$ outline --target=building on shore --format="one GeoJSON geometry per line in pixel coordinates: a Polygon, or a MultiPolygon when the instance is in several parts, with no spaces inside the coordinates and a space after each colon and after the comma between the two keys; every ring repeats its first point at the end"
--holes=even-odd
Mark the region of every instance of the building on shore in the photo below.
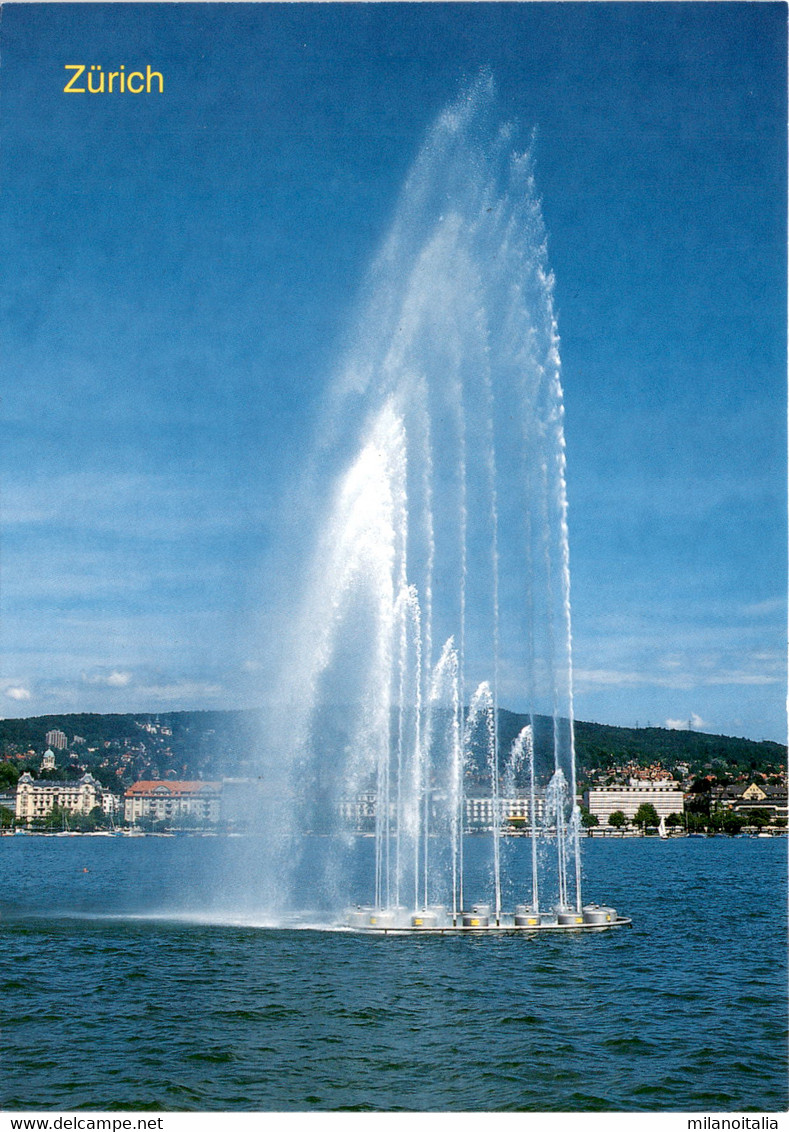
{"type": "MultiPolygon", "coordinates": [[[[465,828],[469,830],[492,829],[494,824],[494,799],[488,794],[474,795],[470,794],[465,797],[465,828]]],[[[527,793],[499,798],[499,805],[502,827],[506,829],[519,826],[531,826],[530,797],[527,793]]],[[[544,813],[545,801],[543,795],[535,795],[535,815],[537,824],[542,826],[544,813]]]]}
{"type": "MultiPolygon", "coordinates": [[[[365,791],[352,796],[344,797],[340,802],[340,817],[345,825],[357,831],[371,831],[375,828],[376,812],[376,793],[372,791],[365,791]]],[[[395,809],[393,803],[390,807],[390,815],[394,815],[395,809]]]]}
{"type": "Polygon", "coordinates": [[[18,822],[29,824],[34,818],[46,818],[56,806],[60,809],[72,813],[86,815],[97,806],[102,806],[104,790],[100,783],[91,775],[86,773],[78,780],[59,782],[49,780],[37,781],[26,771],[19,778],[16,791],[15,815],[18,822]]]}
{"type": "Polygon", "coordinates": [[[763,814],[771,820],[778,818],[786,818],[789,812],[786,786],[774,786],[751,783],[746,787],[741,783],[728,786],[722,789],[716,799],[724,808],[739,812],[754,812],[763,814]]]}
{"type": "Polygon", "coordinates": [[[101,804],[103,812],[111,818],[121,817],[123,809],[123,800],[120,795],[112,793],[110,790],[103,789],[100,804],[101,804]]]}
{"type": "Polygon", "coordinates": [[[684,795],[677,782],[668,780],[657,782],[645,781],[634,785],[591,788],[584,797],[585,804],[591,815],[596,816],[601,824],[606,824],[611,814],[619,810],[628,820],[632,820],[641,805],[648,804],[653,806],[659,818],[667,818],[673,813],[682,814],[684,809],[684,795]]]}
{"type": "MultiPolygon", "coordinates": [[[[343,798],[340,804],[340,815],[344,823],[355,830],[371,832],[375,829],[377,810],[377,797],[374,790],[343,798]]],[[[494,824],[494,800],[490,794],[467,794],[464,799],[464,811],[463,826],[466,831],[491,830],[494,824]]],[[[508,830],[513,828],[531,825],[530,808],[530,798],[527,793],[499,798],[499,809],[503,829],[508,830]]],[[[431,794],[430,804],[431,808],[430,821],[434,823],[445,821],[448,810],[447,798],[442,794],[431,794]]],[[[539,794],[535,799],[536,822],[542,825],[544,810],[544,798],[539,794]]],[[[390,805],[390,819],[395,820],[396,806],[393,801],[390,805]]]]}
{"type": "Polygon", "coordinates": [[[219,822],[222,791],[222,782],[161,780],[136,782],[126,790],[124,798],[124,816],[126,823],[135,824],[142,819],[179,823],[187,819],[211,822],[219,822]]]}

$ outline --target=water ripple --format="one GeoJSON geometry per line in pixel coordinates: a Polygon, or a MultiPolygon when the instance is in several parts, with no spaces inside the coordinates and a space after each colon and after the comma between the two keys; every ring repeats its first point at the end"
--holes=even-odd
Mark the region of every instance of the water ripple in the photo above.
{"type": "MultiPolygon", "coordinates": [[[[530,947],[492,946],[461,940],[360,939],[349,934],[272,932],[160,920],[85,920],[16,914],[4,918],[4,1008],[15,1024],[4,1031],[0,1107],[6,1109],[330,1111],[782,1111],[787,1102],[785,970],[786,960],[782,917],[751,917],[745,943],[730,928],[730,908],[764,906],[785,886],[785,847],[754,841],[731,846],[716,840],[706,845],[704,894],[684,931],[683,904],[655,906],[653,888],[642,879],[654,846],[592,845],[586,859],[591,883],[637,918],[639,930],[592,937],[542,938],[530,947]],[[144,1013],[119,1012],[107,994],[112,986],[144,1003],[144,1013]],[[73,987],[83,987],[83,1014],[73,1010],[73,987]],[[737,1011],[747,1012],[747,1052],[737,1011]],[[56,951],[58,962],[41,967],[40,955],[56,951]]],[[[673,871],[660,882],[679,894],[699,847],[689,840],[660,865],[673,871]]],[[[155,874],[162,873],[166,842],[144,842],[155,874]]],[[[26,883],[19,865],[6,870],[8,891],[26,883]]],[[[38,870],[61,886],[63,876],[38,870]]]]}

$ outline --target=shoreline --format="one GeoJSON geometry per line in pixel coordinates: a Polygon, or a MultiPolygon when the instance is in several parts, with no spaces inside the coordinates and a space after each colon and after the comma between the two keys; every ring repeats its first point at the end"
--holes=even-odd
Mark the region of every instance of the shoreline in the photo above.
{"type": "MultiPolygon", "coordinates": [[[[146,838],[214,838],[235,839],[261,836],[255,833],[184,830],[162,831],[156,832],[132,830],[114,831],[49,831],[21,829],[0,831],[0,838],[28,837],[69,838],[81,837],[113,839],[146,838]]],[[[662,839],[655,833],[645,833],[638,831],[583,831],[586,839],[603,840],[634,840],[646,839],[654,841],[695,839],[740,839],[744,840],[786,838],[789,832],[786,828],[749,833],[728,834],[719,832],[711,833],[672,833],[662,839]]],[[[502,838],[529,838],[530,834],[522,832],[500,834],[502,838]]],[[[465,836],[477,838],[491,835],[491,830],[467,832],[465,836]]],[[[373,833],[357,832],[352,836],[366,838],[374,837],[373,833]]],[[[550,840],[556,835],[549,833],[541,836],[550,840]]],[[[307,836],[331,836],[324,834],[311,834],[305,830],[307,836]]]]}

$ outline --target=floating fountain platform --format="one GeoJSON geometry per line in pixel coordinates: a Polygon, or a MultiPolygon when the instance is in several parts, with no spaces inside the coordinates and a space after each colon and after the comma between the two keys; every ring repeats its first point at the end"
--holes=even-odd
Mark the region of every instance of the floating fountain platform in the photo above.
{"type": "Polygon", "coordinates": [[[539,931],[598,931],[632,924],[632,919],[620,915],[612,907],[589,904],[578,911],[565,908],[551,911],[536,911],[526,906],[517,906],[515,912],[492,915],[489,905],[476,905],[469,911],[452,914],[441,908],[429,908],[414,912],[404,908],[378,909],[371,907],[357,907],[348,911],[343,927],[367,934],[519,934],[530,935],[539,931]]]}

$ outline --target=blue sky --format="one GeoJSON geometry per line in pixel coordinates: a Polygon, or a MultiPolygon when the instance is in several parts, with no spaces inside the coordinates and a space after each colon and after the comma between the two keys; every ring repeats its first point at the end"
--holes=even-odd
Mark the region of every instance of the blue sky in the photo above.
{"type": "Polygon", "coordinates": [[[3,5],[0,101],[3,177],[0,217],[7,270],[2,287],[3,399],[0,713],[11,716],[67,711],[144,711],[257,706],[272,674],[269,609],[291,595],[282,535],[367,268],[386,232],[403,181],[432,119],[483,66],[494,74],[503,116],[536,133],[535,166],[554,270],[565,389],[577,717],[613,723],[687,727],[758,738],[785,738],[786,535],[785,6],[711,3],[3,5]],[[150,65],[166,75],[163,96],[64,96],[64,63],[150,65]]]}

